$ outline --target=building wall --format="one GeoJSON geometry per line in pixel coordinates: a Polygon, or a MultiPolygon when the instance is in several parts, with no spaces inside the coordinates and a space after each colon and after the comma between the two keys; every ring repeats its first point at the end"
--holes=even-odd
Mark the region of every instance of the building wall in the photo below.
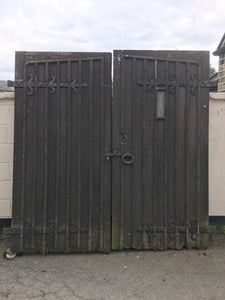
{"type": "Polygon", "coordinates": [[[209,112],[209,216],[225,216],[225,93],[210,93],[209,112]]]}
{"type": "Polygon", "coordinates": [[[12,187],[13,165],[13,146],[14,124],[14,93],[10,92],[0,92],[0,218],[10,218],[12,213],[11,214],[12,198],[12,187]]]}
{"type": "MultiPolygon", "coordinates": [[[[209,216],[225,216],[225,93],[210,93],[209,110],[209,216]]],[[[13,161],[13,135],[14,113],[14,94],[11,92],[0,93],[0,218],[11,218],[12,194],[12,183],[13,161]]]]}
{"type": "Polygon", "coordinates": [[[218,92],[225,92],[225,53],[224,53],[219,56],[219,64],[218,81],[218,92]]]}

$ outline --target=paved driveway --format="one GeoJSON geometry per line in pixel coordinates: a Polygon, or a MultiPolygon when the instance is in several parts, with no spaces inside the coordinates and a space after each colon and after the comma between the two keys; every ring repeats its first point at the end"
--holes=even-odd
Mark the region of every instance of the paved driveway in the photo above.
{"type": "Polygon", "coordinates": [[[152,251],[134,251],[114,252],[107,254],[50,255],[44,256],[33,255],[17,257],[11,261],[0,258],[0,299],[11,299],[15,300],[26,299],[115,299],[181,299],[183,300],[188,299],[197,300],[201,299],[214,300],[225,300],[225,236],[217,236],[210,246],[208,250],[202,251],[192,250],[156,252],[152,251]]]}

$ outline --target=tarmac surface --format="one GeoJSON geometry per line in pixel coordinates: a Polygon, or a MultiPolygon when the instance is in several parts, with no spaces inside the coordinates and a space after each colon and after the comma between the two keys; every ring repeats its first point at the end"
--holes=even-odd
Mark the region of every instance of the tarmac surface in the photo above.
{"type": "MultiPolygon", "coordinates": [[[[29,299],[98,299],[167,299],[190,299],[225,300],[225,235],[215,237],[207,250],[190,250],[174,251],[170,250],[162,252],[158,251],[131,251],[113,252],[109,254],[87,254],[53,255],[28,255],[18,256],[13,261],[0,257],[0,299],[24,300],[29,299]]],[[[4,245],[1,241],[0,246],[1,256],[4,249],[4,245]]]]}

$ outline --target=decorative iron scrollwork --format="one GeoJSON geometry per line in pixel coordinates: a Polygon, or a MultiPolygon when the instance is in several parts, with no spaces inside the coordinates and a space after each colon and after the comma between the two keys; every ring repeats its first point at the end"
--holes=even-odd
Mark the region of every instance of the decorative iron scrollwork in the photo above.
{"type": "Polygon", "coordinates": [[[176,85],[172,85],[169,87],[169,91],[171,94],[175,94],[176,92],[176,85]]]}
{"type": "Polygon", "coordinates": [[[79,84],[75,82],[77,82],[77,79],[76,78],[72,78],[71,87],[74,93],[78,91],[79,89],[79,84]]]}
{"type": "Polygon", "coordinates": [[[193,95],[197,95],[198,87],[198,74],[195,69],[192,69],[192,70],[190,74],[190,80],[191,80],[189,88],[190,89],[190,93],[193,95]]]}
{"type": "Polygon", "coordinates": [[[49,221],[48,224],[49,224],[48,229],[48,237],[50,240],[54,238],[55,232],[54,233],[55,227],[55,226],[53,222],[51,221],[49,221]]]}
{"type": "Polygon", "coordinates": [[[71,223],[70,225],[69,232],[69,238],[72,240],[74,240],[77,233],[77,228],[75,224],[71,223]]]}
{"type": "Polygon", "coordinates": [[[197,86],[190,86],[190,91],[192,95],[196,95],[197,93],[197,86]]]}
{"type": "Polygon", "coordinates": [[[175,94],[176,92],[176,88],[177,82],[176,75],[174,74],[169,74],[169,81],[168,83],[169,87],[169,91],[171,94],[175,94]]]}
{"type": "Polygon", "coordinates": [[[137,84],[141,86],[147,87],[147,90],[150,92],[154,92],[155,86],[156,83],[154,79],[154,75],[150,75],[147,81],[146,82],[138,81],[137,84]]]}
{"type": "Polygon", "coordinates": [[[26,90],[26,94],[30,96],[31,95],[33,94],[33,86],[32,88],[33,84],[33,80],[34,78],[32,74],[28,74],[27,77],[28,81],[27,79],[26,90]]]}
{"type": "Polygon", "coordinates": [[[190,77],[191,81],[199,80],[198,79],[198,72],[197,74],[194,70],[191,74],[190,72],[190,77]]]}
{"type": "Polygon", "coordinates": [[[198,224],[198,220],[196,218],[192,218],[190,221],[190,226],[192,227],[196,227],[198,224]]]}
{"type": "Polygon", "coordinates": [[[51,94],[55,93],[55,87],[57,86],[56,83],[56,76],[52,76],[51,75],[50,80],[48,84],[48,87],[50,91],[50,93],[53,93],[51,94]]]}
{"type": "Polygon", "coordinates": [[[155,83],[151,82],[148,82],[144,83],[140,81],[136,83],[141,86],[147,86],[148,87],[148,91],[151,92],[153,92],[154,91],[155,83]]]}
{"type": "MultiPolygon", "coordinates": [[[[34,76],[32,74],[28,74],[27,77],[26,90],[26,94],[30,96],[31,95],[33,95],[34,91],[34,85],[35,87],[34,80],[34,76]]],[[[56,76],[51,76],[50,79],[49,83],[47,85],[49,89],[50,89],[50,93],[55,93],[55,88],[57,87],[56,80],[56,76]]],[[[44,87],[46,86],[46,84],[42,83],[37,83],[37,86],[44,87]]]]}
{"type": "Polygon", "coordinates": [[[174,219],[170,219],[169,221],[168,219],[168,227],[173,228],[175,227],[175,220],[174,219]]]}
{"type": "Polygon", "coordinates": [[[152,82],[148,82],[147,81],[146,86],[148,86],[148,91],[150,92],[154,92],[154,90],[155,84],[150,83],[152,82]]]}
{"type": "Polygon", "coordinates": [[[148,91],[150,92],[154,92],[155,88],[155,84],[156,84],[154,77],[154,76],[152,73],[149,77],[149,79],[146,84],[147,88],[148,86],[148,91]]]}
{"type": "Polygon", "coordinates": [[[80,91],[80,89],[88,86],[88,84],[86,83],[82,83],[80,86],[77,82],[77,78],[75,76],[73,79],[72,77],[71,87],[73,91],[73,93],[77,93],[75,92],[80,91]]]}
{"type": "Polygon", "coordinates": [[[68,82],[58,83],[56,81],[56,75],[52,75],[47,82],[45,81],[40,81],[34,82],[34,76],[30,73],[26,75],[26,80],[19,82],[17,82],[17,86],[23,87],[24,86],[26,90],[26,94],[30,96],[31,95],[33,95],[35,87],[36,88],[47,88],[51,94],[55,93],[57,88],[67,88],[71,87],[74,93],[79,92],[80,92],[82,88],[87,87],[88,87],[88,84],[86,83],[79,84],[76,77],[72,78],[72,81],[68,80],[68,82]]]}
{"type": "Polygon", "coordinates": [[[177,82],[176,81],[176,74],[169,74],[168,77],[169,77],[169,81],[177,82]]]}

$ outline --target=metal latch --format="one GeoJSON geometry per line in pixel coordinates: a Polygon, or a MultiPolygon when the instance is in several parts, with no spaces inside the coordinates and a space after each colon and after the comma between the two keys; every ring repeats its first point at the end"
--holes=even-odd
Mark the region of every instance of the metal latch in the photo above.
{"type": "Polygon", "coordinates": [[[105,153],[105,156],[107,160],[108,160],[113,157],[121,157],[122,155],[122,153],[119,153],[118,150],[115,150],[112,152],[105,153]]]}
{"type": "Polygon", "coordinates": [[[130,153],[127,153],[129,152],[123,154],[119,152],[116,150],[113,151],[115,152],[111,152],[105,153],[105,156],[108,161],[111,157],[122,157],[122,162],[126,164],[132,164],[134,161],[134,155],[130,153]]]}

